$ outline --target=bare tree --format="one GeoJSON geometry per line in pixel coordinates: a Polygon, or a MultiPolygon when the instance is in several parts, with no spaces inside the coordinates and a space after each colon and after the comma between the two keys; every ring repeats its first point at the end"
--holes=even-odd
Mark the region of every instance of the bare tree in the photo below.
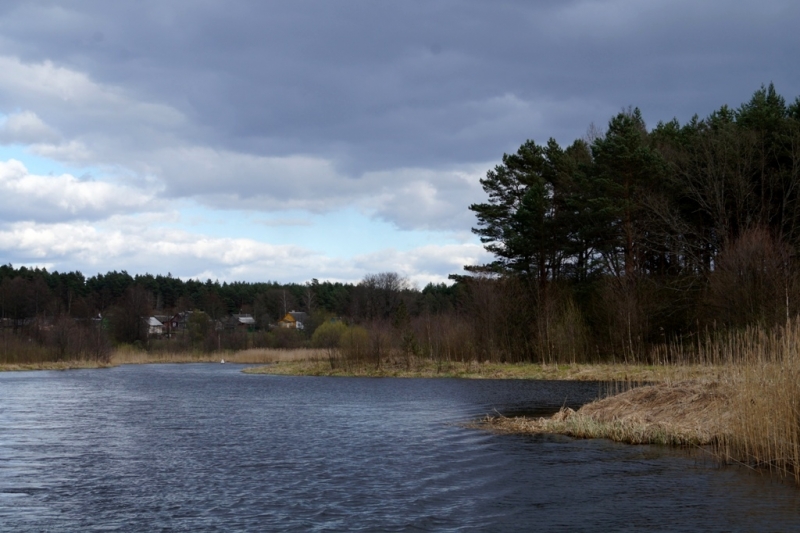
{"type": "Polygon", "coordinates": [[[411,285],[408,279],[394,272],[385,272],[376,274],[367,274],[358,286],[357,302],[360,308],[358,313],[367,319],[379,319],[384,320],[392,318],[402,299],[403,292],[411,289],[411,285]]]}

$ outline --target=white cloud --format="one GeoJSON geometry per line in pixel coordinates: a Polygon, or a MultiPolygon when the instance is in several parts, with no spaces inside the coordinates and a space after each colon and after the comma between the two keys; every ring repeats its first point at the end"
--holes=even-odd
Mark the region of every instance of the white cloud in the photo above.
{"type": "Polygon", "coordinates": [[[79,222],[50,224],[19,222],[0,226],[0,252],[15,264],[55,264],[59,270],[79,270],[89,275],[114,269],[132,272],[171,273],[183,278],[218,279],[222,281],[262,281],[271,280],[304,282],[313,278],[356,283],[368,273],[394,271],[408,277],[418,286],[446,281],[448,274],[461,271],[462,265],[485,261],[483,249],[476,244],[426,245],[403,252],[388,248],[354,258],[333,258],[301,246],[291,245],[276,245],[245,238],[220,238],[173,229],[165,230],[135,216],[114,217],[100,225],[79,222]]]}
{"type": "Polygon", "coordinates": [[[460,273],[465,265],[483,264],[489,260],[488,255],[480,245],[471,243],[445,245],[426,245],[407,251],[400,251],[392,249],[381,250],[354,258],[354,265],[365,272],[382,272],[389,271],[396,272],[406,277],[420,289],[429,282],[438,283],[447,282],[449,274],[460,273]]]}
{"type": "MultiPolygon", "coordinates": [[[[190,124],[182,113],[167,105],[140,100],[122,88],[94,81],[88,75],[52,62],[25,63],[15,57],[0,56],[0,67],[11,75],[0,78],[0,104],[13,102],[13,106],[34,109],[10,115],[0,131],[0,141],[27,142],[32,153],[69,164],[119,168],[131,188],[127,198],[150,197],[150,189],[135,193],[135,189],[160,184],[164,195],[173,199],[192,198],[211,208],[276,211],[297,210],[324,213],[358,205],[365,211],[405,229],[465,229],[469,215],[466,206],[476,200],[477,173],[474,167],[437,170],[411,167],[351,174],[338,170],[336,160],[325,156],[299,153],[284,155],[254,154],[196,142],[192,130],[202,129],[190,124]]],[[[519,102],[498,104],[506,116],[518,109],[519,102]]],[[[101,194],[97,202],[106,202],[107,198],[101,194]]]]}
{"type": "Polygon", "coordinates": [[[155,198],[153,193],[103,181],[83,181],[69,174],[54,176],[44,176],[31,174],[21,162],[12,159],[6,162],[0,161],[0,220],[11,221],[29,220],[38,221],[93,220],[102,219],[117,213],[152,210],[161,205],[155,198]]]}
{"type": "Polygon", "coordinates": [[[252,221],[255,224],[268,227],[313,227],[313,222],[306,218],[275,218],[277,219],[259,220],[252,221]]]}
{"type": "Polygon", "coordinates": [[[468,206],[485,198],[479,181],[485,174],[485,169],[491,168],[488,163],[484,165],[474,165],[439,171],[416,168],[409,168],[365,174],[363,180],[368,183],[372,182],[374,190],[379,191],[361,201],[365,210],[384,220],[394,223],[400,228],[408,230],[425,229],[458,231],[468,230],[474,223],[474,214],[468,210],[468,206]]]}
{"type": "Polygon", "coordinates": [[[0,126],[0,143],[7,144],[30,144],[46,142],[51,143],[60,141],[60,135],[52,128],[46,124],[34,113],[30,111],[23,111],[25,112],[14,113],[8,116],[0,126]]]}

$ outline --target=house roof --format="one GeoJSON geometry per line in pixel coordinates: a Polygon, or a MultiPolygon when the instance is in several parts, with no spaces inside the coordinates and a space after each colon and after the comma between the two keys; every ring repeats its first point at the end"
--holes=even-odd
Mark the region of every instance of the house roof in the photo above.
{"type": "Polygon", "coordinates": [[[156,327],[163,326],[163,323],[156,318],[154,317],[148,317],[145,319],[150,327],[156,327]]]}
{"type": "Polygon", "coordinates": [[[304,312],[291,311],[286,314],[279,322],[302,322],[308,319],[308,314],[304,312]]]}

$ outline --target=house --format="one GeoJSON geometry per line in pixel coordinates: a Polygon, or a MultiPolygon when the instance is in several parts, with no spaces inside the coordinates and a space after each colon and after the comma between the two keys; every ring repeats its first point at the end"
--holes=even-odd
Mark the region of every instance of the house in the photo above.
{"type": "Polygon", "coordinates": [[[164,331],[164,324],[155,317],[143,317],[143,320],[147,323],[148,329],[148,335],[162,335],[164,331]]]}
{"type": "Polygon", "coordinates": [[[232,314],[228,319],[225,324],[228,329],[236,329],[240,328],[245,329],[255,329],[256,325],[256,320],[249,314],[232,314]]]}
{"type": "Polygon", "coordinates": [[[285,328],[304,329],[304,324],[308,319],[308,314],[304,312],[291,311],[284,316],[278,323],[279,326],[285,328]]]}
{"type": "Polygon", "coordinates": [[[192,311],[186,311],[177,313],[171,317],[167,323],[167,330],[169,334],[171,332],[184,331],[187,329],[187,324],[188,320],[192,313],[192,311]]]}

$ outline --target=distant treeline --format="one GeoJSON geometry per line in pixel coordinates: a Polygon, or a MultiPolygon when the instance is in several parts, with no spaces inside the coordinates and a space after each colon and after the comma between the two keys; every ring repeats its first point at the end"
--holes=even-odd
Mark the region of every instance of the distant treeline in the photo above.
{"type": "Polygon", "coordinates": [[[552,139],[542,146],[529,140],[481,180],[488,200],[469,207],[477,216],[476,232],[495,259],[489,264],[467,266],[470,276],[451,275],[454,284],[431,284],[419,290],[395,273],[370,274],[354,285],[313,280],[302,284],[256,283],[183,280],[168,275],[134,275],[116,271],[85,278],[80,272],[64,273],[0,266],[0,302],[4,331],[39,330],[39,344],[58,347],[57,325],[97,329],[98,316],[102,317],[99,342],[150,344],[139,320],[144,315],[199,311],[212,323],[235,313],[251,313],[261,334],[230,336],[230,343],[212,329],[181,346],[194,350],[316,343],[330,350],[332,362],[340,353],[378,363],[391,353],[440,359],[521,361],[649,360],[663,344],[693,346],[717,332],[757,325],[768,328],[785,323],[800,312],[800,281],[797,264],[800,247],[800,98],[788,106],[772,85],[759,89],[748,102],[735,109],[725,105],[705,118],[695,117],[682,126],[676,119],[648,130],[639,109],[627,109],[611,119],[605,132],[592,128],[589,135],[564,148],[552,139]],[[293,309],[310,314],[307,327],[290,338],[269,326],[293,309]],[[334,317],[338,325],[313,338],[314,330],[334,317]]]}
{"type": "Polygon", "coordinates": [[[424,312],[437,313],[453,309],[458,289],[444,284],[430,284],[421,290],[412,287],[407,280],[394,273],[369,274],[358,284],[312,280],[304,284],[269,282],[254,283],[183,280],[169,275],[131,274],[113,271],[87,278],[80,272],[59,273],[37,268],[15,267],[9,264],[0,266],[0,311],[2,318],[22,320],[40,315],[53,316],[66,315],[77,318],[92,318],[128,304],[132,290],[143,290],[146,308],[149,314],[168,314],[199,309],[215,320],[237,313],[251,314],[264,326],[279,320],[286,312],[296,310],[311,313],[323,311],[330,315],[363,320],[390,318],[402,300],[410,313],[416,315],[424,312]]]}
{"type": "Polygon", "coordinates": [[[44,269],[2,265],[0,269],[0,314],[3,338],[0,361],[19,361],[18,352],[35,353],[37,360],[102,357],[116,344],[132,344],[142,348],[176,351],[191,350],[242,349],[256,347],[294,348],[311,345],[312,335],[320,324],[335,319],[343,323],[368,325],[374,329],[399,319],[453,312],[458,305],[460,288],[456,285],[430,284],[420,291],[396,273],[369,274],[357,284],[311,280],[305,284],[268,282],[260,283],[184,280],[168,275],[133,275],[114,271],[87,278],[80,272],[50,272],[44,269]],[[195,317],[170,335],[151,335],[146,318],[153,316],[170,317],[190,311],[195,317]],[[309,315],[302,330],[275,329],[276,323],[290,311],[301,311],[309,315]],[[247,314],[254,318],[255,326],[243,331],[224,326],[233,314],[247,314]],[[28,343],[18,344],[22,337],[28,343]]]}

